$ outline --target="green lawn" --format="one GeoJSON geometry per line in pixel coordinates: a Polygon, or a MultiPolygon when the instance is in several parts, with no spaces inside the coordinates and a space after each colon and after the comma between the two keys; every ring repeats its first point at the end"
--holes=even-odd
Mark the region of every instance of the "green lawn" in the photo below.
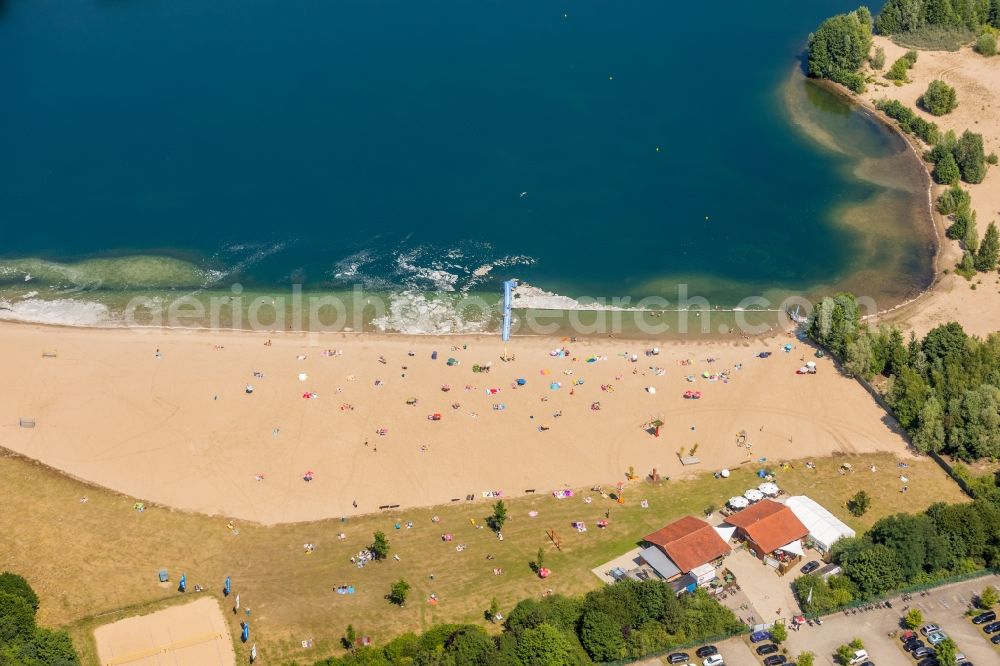
{"type": "MultiPolygon", "coordinates": [[[[149,506],[143,514],[131,509],[134,499],[87,486],[32,461],[0,455],[0,487],[4,487],[4,509],[0,514],[0,531],[4,536],[0,567],[25,575],[41,597],[40,623],[68,628],[89,662],[97,662],[91,634],[94,627],[130,614],[151,612],[182,599],[173,586],[161,587],[155,577],[160,568],[169,568],[174,582],[186,572],[190,591],[198,583],[220,598],[224,577],[229,574],[244,606],[252,608],[251,624],[260,655],[271,663],[295,660],[305,664],[339,651],[338,641],[348,623],[377,642],[442,621],[483,622],[483,612],[495,595],[505,612],[519,599],[552,591],[577,595],[601,584],[589,570],[631,548],[645,534],[684,514],[702,515],[707,505],[721,506],[727,498],[757,484],[756,466],[745,465],[724,481],[705,473],[694,480],[651,483],[636,481],[626,488],[624,506],[590,492],[578,492],[575,498],[556,500],[548,493],[508,500],[509,518],[502,543],[490,531],[473,527],[491,513],[489,499],[352,519],[267,527],[240,523],[238,537],[227,528],[227,520],[149,506]],[[384,530],[400,560],[371,564],[359,571],[348,558],[370,542],[374,530],[384,530]],[[402,576],[414,586],[406,608],[396,608],[383,599],[391,583],[402,576]],[[553,576],[542,582],[528,568],[541,546],[553,576]],[[357,594],[342,597],[331,590],[338,584],[354,584],[357,594]],[[553,528],[562,539],[562,552],[556,550],[545,533],[553,528]],[[590,530],[580,534],[569,525],[574,520],[586,521],[590,530]],[[610,509],[610,526],[599,531],[595,523],[610,509]],[[313,638],[315,648],[304,651],[298,643],[313,638]],[[304,554],[303,543],[317,544],[314,554],[304,554]],[[426,602],[431,592],[441,600],[435,606],[426,602]],[[439,536],[451,532],[455,541],[446,544],[439,536]],[[495,567],[507,571],[502,577],[492,575],[495,567]],[[469,545],[463,553],[454,551],[459,543],[469,545]],[[648,499],[649,509],[639,508],[640,499],[648,499]]],[[[882,515],[902,511],[918,512],[934,501],[963,501],[964,495],[929,458],[913,462],[908,470],[910,493],[900,494],[894,457],[884,454],[817,459],[815,471],[800,462],[778,473],[777,482],[791,494],[808,494],[860,531],[882,515]],[[873,498],[869,513],[857,520],[843,506],[858,489],[865,489],[873,498]],[[848,459],[857,471],[841,476],[836,469],[848,459]],[[878,466],[878,475],[867,470],[870,464],[878,466]]],[[[249,652],[238,644],[238,621],[231,622],[239,660],[249,652]]]]}

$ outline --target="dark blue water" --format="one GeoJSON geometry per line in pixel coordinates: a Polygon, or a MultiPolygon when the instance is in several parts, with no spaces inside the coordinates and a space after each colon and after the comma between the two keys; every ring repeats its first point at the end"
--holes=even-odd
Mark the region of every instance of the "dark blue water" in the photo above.
{"type": "Polygon", "coordinates": [[[856,5],[845,0],[710,3],[457,0],[332,2],[328,0],[8,0],[0,4],[0,207],[8,285],[33,266],[52,284],[82,260],[120,257],[118,262],[83,264],[85,271],[112,270],[121,278],[97,281],[116,288],[221,280],[265,287],[301,282],[308,288],[340,288],[355,282],[382,289],[493,288],[500,279],[517,276],[543,288],[571,295],[649,295],[681,280],[695,282],[708,295],[727,298],[746,288],[807,288],[845,280],[857,267],[863,231],[842,223],[843,206],[868,202],[886,190],[851,173],[858,159],[899,156],[902,143],[828,94],[808,111],[817,123],[834,123],[855,154],[837,152],[792,129],[785,87],[808,34],[823,17],[856,5]],[[177,262],[126,265],[136,255],[172,256],[177,262]]]}

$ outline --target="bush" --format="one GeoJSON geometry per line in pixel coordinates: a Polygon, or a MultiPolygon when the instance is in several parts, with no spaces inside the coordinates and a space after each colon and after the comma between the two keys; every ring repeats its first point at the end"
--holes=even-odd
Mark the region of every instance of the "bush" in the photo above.
{"type": "Polygon", "coordinates": [[[410,584],[403,579],[400,579],[391,586],[390,592],[387,596],[390,602],[400,606],[404,605],[411,587],[410,584]]]}
{"type": "Polygon", "coordinates": [[[886,60],[885,52],[883,47],[876,47],[869,61],[873,69],[880,70],[885,66],[885,58],[886,60]]]}
{"type": "Polygon", "coordinates": [[[923,618],[922,611],[918,608],[911,608],[907,613],[904,619],[906,626],[911,629],[915,629],[923,624],[923,618]]]}
{"type": "Polygon", "coordinates": [[[867,511],[871,503],[870,497],[865,491],[861,490],[856,493],[847,504],[848,508],[852,514],[857,517],[863,516],[867,511]]]}
{"type": "Polygon", "coordinates": [[[936,206],[938,212],[944,215],[951,215],[956,213],[961,210],[970,208],[971,202],[971,195],[956,183],[950,187],[938,198],[936,206]]]}
{"type": "Polygon", "coordinates": [[[966,182],[974,184],[982,182],[986,173],[986,158],[984,152],[982,135],[966,130],[959,139],[954,149],[954,156],[960,170],[962,179],[966,182]]]}
{"type": "Polygon", "coordinates": [[[894,62],[887,73],[884,75],[886,79],[899,82],[908,82],[907,72],[912,66],[910,62],[905,57],[901,57],[894,62]]]}
{"type": "Polygon", "coordinates": [[[779,644],[785,641],[788,637],[787,630],[784,624],[776,623],[770,630],[771,638],[774,642],[779,644]]]}
{"type": "Polygon", "coordinates": [[[977,271],[984,272],[992,271],[997,267],[998,258],[1000,258],[1000,236],[995,222],[990,222],[986,233],[978,250],[974,264],[977,271]]]}
{"type": "Polygon", "coordinates": [[[385,534],[380,531],[376,531],[373,536],[373,542],[369,548],[376,560],[383,560],[388,556],[389,550],[389,543],[385,534]]]}
{"type": "Polygon", "coordinates": [[[949,113],[957,107],[957,97],[955,89],[944,82],[940,80],[935,79],[929,85],[923,96],[917,101],[920,105],[933,115],[940,116],[949,113]]]}
{"type": "Polygon", "coordinates": [[[987,32],[980,35],[977,40],[975,46],[975,50],[982,55],[989,57],[995,56],[997,52],[997,40],[995,35],[987,32]]]}
{"type": "Polygon", "coordinates": [[[990,609],[1000,601],[1000,596],[994,586],[986,586],[979,595],[979,604],[982,609],[990,609]]]}
{"type": "Polygon", "coordinates": [[[947,229],[946,234],[950,239],[964,241],[968,234],[970,227],[974,228],[976,224],[975,213],[967,205],[954,214],[953,222],[947,229]]]}
{"type": "Polygon", "coordinates": [[[960,171],[957,163],[951,153],[947,153],[935,166],[932,173],[935,182],[948,185],[954,185],[958,183],[961,177],[960,171]]]}
{"type": "Polygon", "coordinates": [[[853,92],[858,93],[863,93],[866,88],[866,79],[860,72],[846,72],[842,71],[835,74],[831,79],[832,80],[843,85],[853,92]]]}

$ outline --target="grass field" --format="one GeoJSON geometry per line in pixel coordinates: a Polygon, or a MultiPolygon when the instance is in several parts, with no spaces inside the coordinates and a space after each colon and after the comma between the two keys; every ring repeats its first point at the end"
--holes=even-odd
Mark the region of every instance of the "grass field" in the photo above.
{"type": "MultiPolygon", "coordinates": [[[[229,574],[244,606],[252,609],[250,621],[259,652],[270,663],[308,663],[339,651],[338,641],[348,623],[377,642],[442,621],[479,621],[494,596],[505,612],[519,599],[540,595],[547,589],[569,594],[580,594],[601,584],[588,570],[633,547],[641,536],[684,514],[702,515],[708,505],[720,506],[731,496],[757,484],[756,465],[734,470],[730,479],[714,479],[709,473],[686,481],[632,482],[626,489],[624,506],[590,492],[578,492],[575,498],[556,500],[548,493],[508,500],[509,518],[502,543],[488,530],[475,528],[490,512],[489,500],[351,519],[266,527],[238,523],[238,536],[232,533],[225,518],[194,515],[149,505],[143,514],[132,509],[134,499],[86,485],[29,460],[7,455],[0,456],[0,487],[2,492],[0,568],[24,574],[41,597],[40,624],[68,628],[87,663],[97,663],[91,632],[96,626],[132,614],[147,613],[186,599],[174,590],[180,574],[187,573],[189,593],[197,583],[221,598],[222,581],[229,574]],[[384,530],[401,561],[390,560],[358,570],[348,558],[369,543],[374,530],[384,530]],[[402,576],[414,586],[405,609],[391,606],[384,598],[391,583],[402,576]],[[553,576],[542,582],[528,568],[541,546],[553,576]],[[353,584],[358,592],[352,596],[336,595],[331,588],[339,584],[353,584]],[[160,567],[170,570],[173,584],[162,587],[155,578],[160,567]],[[545,534],[552,528],[562,537],[562,550],[557,552],[545,534]],[[572,520],[586,520],[590,531],[579,534],[569,525],[572,520]],[[594,523],[610,509],[610,526],[599,531],[594,523]],[[298,643],[313,638],[315,647],[305,651],[298,643]],[[454,542],[444,543],[440,538],[445,531],[454,534],[454,542]],[[304,554],[305,542],[317,545],[314,554],[304,554]],[[437,606],[426,602],[431,592],[440,597],[437,606]],[[495,566],[506,570],[502,577],[493,576],[495,566]],[[463,543],[469,547],[459,554],[453,546],[463,543]],[[640,509],[639,500],[648,499],[649,509],[640,509]]],[[[900,494],[895,457],[886,454],[818,459],[814,470],[799,462],[777,473],[777,483],[791,494],[808,494],[860,531],[884,515],[900,511],[915,512],[936,501],[961,501],[965,498],[954,483],[929,459],[909,460],[909,494],[900,494]],[[872,509],[858,520],[843,505],[860,488],[872,495],[872,509]],[[848,459],[857,471],[842,476],[836,469],[848,459]]],[[[249,654],[238,642],[238,620],[230,617],[238,662],[249,654]]]]}

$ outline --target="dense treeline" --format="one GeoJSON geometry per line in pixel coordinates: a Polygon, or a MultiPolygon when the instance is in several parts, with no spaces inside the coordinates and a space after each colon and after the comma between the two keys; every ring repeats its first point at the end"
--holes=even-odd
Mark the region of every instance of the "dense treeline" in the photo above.
{"type": "Polygon", "coordinates": [[[901,333],[895,328],[872,328],[859,322],[859,310],[854,296],[840,293],[836,298],[825,298],[817,309],[809,328],[810,337],[836,352],[842,360],[846,371],[870,379],[876,376],[888,378],[885,398],[919,450],[947,453],[964,460],[1000,458],[1000,333],[991,334],[985,341],[966,334],[960,325],[954,322],[934,328],[920,342],[913,337],[905,344],[901,333]]]}
{"type": "Polygon", "coordinates": [[[500,636],[491,636],[480,627],[472,625],[438,625],[420,635],[408,633],[381,647],[363,647],[354,649],[343,657],[334,657],[318,663],[324,665],[376,666],[402,664],[418,664],[430,666],[561,666],[639,657],[675,645],[741,630],[744,626],[731,612],[701,590],[677,597],[669,586],[657,581],[623,581],[589,593],[581,599],[555,595],[538,600],[523,600],[509,613],[500,636]]]}
{"type": "Polygon", "coordinates": [[[995,28],[1000,28],[1000,0],[888,0],[876,20],[875,27],[879,34],[889,35],[916,31],[927,26],[962,27],[976,31],[981,25],[990,25],[995,28]]]}
{"type": "Polygon", "coordinates": [[[838,541],[833,548],[831,557],[842,569],[842,573],[826,580],[815,574],[800,577],[795,583],[796,592],[807,612],[824,613],[854,601],[868,599],[905,587],[932,583],[949,576],[977,571],[985,567],[1000,568],[1000,490],[993,475],[974,482],[978,489],[976,501],[964,504],[934,504],[921,514],[897,514],[880,519],[864,536],[838,541]]]}
{"type": "Polygon", "coordinates": [[[78,666],[80,662],[67,633],[60,631],[53,631],[36,626],[35,617],[38,606],[38,597],[24,578],[15,574],[5,572],[0,575],[0,663],[4,666],[78,666]]]}
{"type": "Polygon", "coordinates": [[[832,80],[841,84],[856,92],[864,91],[865,79],[858,71],[868,58],[872,43],[872,17],[868,8],[863,6],[851,12],[834,16],[825,20],[814,33],[809,36],[808,47],[808,69],[810,76],[832,80]]]}

